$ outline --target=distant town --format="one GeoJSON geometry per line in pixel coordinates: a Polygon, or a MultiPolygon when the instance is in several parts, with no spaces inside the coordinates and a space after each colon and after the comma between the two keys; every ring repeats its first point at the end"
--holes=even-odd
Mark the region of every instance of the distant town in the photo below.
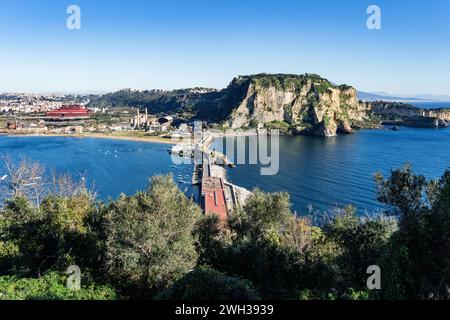
{"type": "Polygon", "coordinates": [[[135,108],[112,108],[108,107],[96,108],[87,107],[90,101],[87,97],[71,95],[55,94],[40,95],[28,94],[0,94],[0,133],[11,134],[72,134],[95,133],[112,134],[117,133],[128,134],[137,137],[165,136],[182,135],[192,132],[192,124],[176,119],[170,115],[150,115],[146,109],[142,110],[135,108]]]}

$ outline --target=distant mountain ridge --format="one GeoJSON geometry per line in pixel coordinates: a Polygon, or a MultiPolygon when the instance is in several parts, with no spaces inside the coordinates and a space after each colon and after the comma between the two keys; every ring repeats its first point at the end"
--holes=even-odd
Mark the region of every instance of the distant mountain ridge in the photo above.
{"type": "Polygon", "coordinates": [[[419,99],[413,98],[409,98],[394,96],[382,95],[382,94],[359,91],[358,91],[357,95],[360,100],[365,101],[390,101],[394,102],[395,101],[399,102],[404,101],[416,101],[419,99]]]}
{"type": "Polygon", "coordinates": [[[428,95],[430,94],[417,95],[410,97],[402,95],[390,95],[386,93],[380,92],[370,92],[358,91],[358,98],[363,101],[376,101],[399,102],[450,102],[450,96],[444,95],[428,95]]]}

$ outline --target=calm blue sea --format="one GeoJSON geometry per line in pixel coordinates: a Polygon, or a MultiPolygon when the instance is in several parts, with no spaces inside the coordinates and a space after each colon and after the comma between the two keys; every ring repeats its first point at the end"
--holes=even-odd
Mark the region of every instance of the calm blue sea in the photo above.
{"type": "Polygon", "coordinates": [[[387,176],[391,169],[399,168],[407,162],[413,165],[414,170],[430,179],[439,178],[446,169],[450,167],[450,128],[442,129],[417,129],[401,127],[400,131],[382,130],[361,130],[352,135],[344,135],[325,139],[318,137],[301,136],[297,137],[280,137],[280,165],[279,174],[272,176],[260,176],[260,165],[239,165],[233,169],[228,171],[229,180],[237,184],[248,188],[259,187],[266,191],[286,191],[290,193],[294,209],[299,213],[306,213],[310,204],[314,209],[325,210],[335,205],[346,205],[351,204],[357,207],[360,213],[376,211],[382,208],[381,204],[377,202],[375,192],[374,173],[380,172],[387,176]]]}
{"type": "MultiPolygon", "coordinates": [[[[416,129],[402,127],[400,131],[378,130],[361,130],[354,134],[325,139],[317,137],[280,137],[280,169],[278,174],[273,176],[261,176],[259,165],[240,165],[228,171],[229,180],[250,189],[258,187],[266,191],[286,191],[290,193],[293,209],[300,213],[305,213],[309,204],[319,210],[325,210],[335,205],[354,204],[360,212],[377,210],[382,207],[375,199],[373,175],[378,171],[388,174],[391,169],[397,168],[408,162],[412,164],[416,172],[424,175],[428,178],[438,178],[450,165],[450,128],[437,130],[431,129],[416,129]]],[[[10,137],[0,136],[0,155],[8,154],[16,158],[23,156],[38,160],[50,170],[70,173],[76,177],[86,177],[89,183],[94,186],[100,198],[116,197],[122,192],[131,194],[146,187],[150,176],[172,172],[176,180],[180,179],[180,188],[190,193],[196,193],[189,185],[192,169],[191,165],[173,166],[165,145],[106,139],[55,137],[10,137]]],[[[0,178],[5,170],[0,165],[0,178]]]]}
{"type": "MultiPolygon", "coordinates": [[[[23,157],[41,162],[49,172],[70,173],[74,178],[79,179],[85,176],[91,188],[96,191],[99,198],[117,197],[120,193],[131,194],[144,189],[149,185],[149,177],[160,174],[173,174],[175,180],[179,185],[180,189],[184,191],[188,188],[187,193],[192,194],[191,181],[193,166],[189,165],[174,166],[167,151],[168,145],[155,143],[145,143],[120,140],[85,138],[59,137],[12,137],[0,136],[0,155],[8,155],[16,159],[23,157]]],[[[0,163],[0,178],[4,173],[4,166],[0,163]]]]}
{"type": "Polygon", "coordinates": [[[450,108],[450,102],[413,102],[409,104],[411,104],[421,108],[428,109],[448,108],[450,108]]]}

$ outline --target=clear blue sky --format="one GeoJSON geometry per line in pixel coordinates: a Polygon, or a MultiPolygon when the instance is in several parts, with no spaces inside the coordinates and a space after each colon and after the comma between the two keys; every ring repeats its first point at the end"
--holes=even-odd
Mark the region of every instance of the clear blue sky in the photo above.
{"type": "Polygon", "coordinates": [[[0,0],[0,91],[38,92],[43,91],[109,91],[127,87],[139,89],[158,88],[166,89],[199,86],[223,88],[237,75],[263,72],[272,73],[317,73],[336,83],[346,83],[366,91],[381,91],[405,94],[450,94],[450,0],[374,0],[308,1],[298,0],[85,0],[40,0],[0,0]],[[366,10],[369,4],[380,5],[382,12],[382,30],[369,31],[366,27],[366,10]],[[66,29],[67,7],[71,4],[80,5],[82,30],[73,31],[66,29]]]}

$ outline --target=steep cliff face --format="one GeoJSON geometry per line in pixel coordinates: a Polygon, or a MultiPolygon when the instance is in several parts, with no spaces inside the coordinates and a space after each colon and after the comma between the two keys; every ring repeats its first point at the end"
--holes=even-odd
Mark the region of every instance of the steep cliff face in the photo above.
{"type": "Polygon", "coordinates": [[[353,127],[363,126],[370,118],[370,105],[358,101],[356,89],[348,86],[335,86],[328,81],[316,75],[263,75],[241,76],[233,80],[228,89],[228,104],[229,114],[227,123],[229,127],[234,128],[253,126],[265,126],[280,122],[288,124],[293,131],[322,136],[334,136],[338,132],[350,133],[353,127]]]}
{"type": "Polygon", "coordinates": [[[446,109],[442,108],[443,109],[426,109],[428,110],[422,109],[423,116],[428,117],[433,117],[437,118],[446,122],[450,122],[450,109],[446,109]]]}

